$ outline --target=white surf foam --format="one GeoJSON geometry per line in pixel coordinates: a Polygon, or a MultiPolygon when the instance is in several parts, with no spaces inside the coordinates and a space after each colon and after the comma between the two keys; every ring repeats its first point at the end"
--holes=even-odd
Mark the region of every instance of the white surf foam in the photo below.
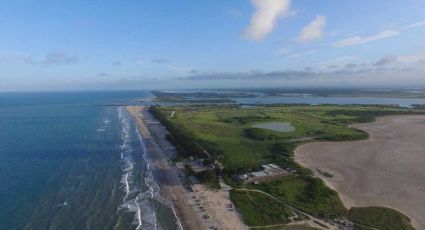
{"type": "Polygon", "coordinates": [[[105,132],[107,130],[104,128],[101,128],[97,129],[97,132],[105,132]]]}
{"type": "MultiPolygon", "coordinates": [[[[130,130],[131,128],[129,115],[125,113],[124,108],[120,107],[118,110],[118,115],[122,124],[121,137],[122,142],[120,146],[120,154],[122,165],[122,171],[123,173],[121,183],[122,181],[124,193],[123,202],[121,207],[129,212],[135,213],[134,221],[135,229],[157,229],[157,220],[155,212],[152,206],[152,189],[148,186],[150,185],[145,183],[147,188],[142,191],[142,187],[137,182],[136,174],[138,175],[135,171],[135,164],[132,155],[134,151],[131,145],[132,137],[130,130]]],[[[146,170],[143,176],[149,176],[146,170]]]]}
{"type": "Polygon", "coordinates": [[[127,173],[126,172],[123,176],[122,184],[123,183],[124,183],[125,189],[125,195],[123,199],[124,202],[127,199],[128,195],[130,192],[130,188],[129,184],[128,179],[129,174],[127,173]]]}
{"type": "Polygon", "coordinates": [[[131,132],[132,128],[131,118],[126,112],[124,107],[118,107],[118,116],[122,126],[120,135],[122,143],[119,147],[120,153],[120,157],[122,164],[122,179],[121,181],[124,193],[121,208],[129,212],[134,213],[134,223],[135,229],[151,230],[160,230],[161,228],[158,222],[156,211],[153,205],[153,201],[158,202],[170,208],[175,217],[179,229],[183,229],[179,219],[171,202],[162,197],[160,192],[160,188],[153,175],[151,170],[156,166],[151,164],[151,160],[148,155],[143,139],[137,128],[133,124],[134,132],[131,132]],[[142,156],[142,161],[135,162],[133,157],[138,156],[132,154],[139,154],[141,153],[134,150],[140,148],[133,146],[134,140],[138,140],[142,148],[141,154],[142,156]],[[143,177],[142,184],[139,183],[139,177],[143,177]]]}
{"type": "MultiPolygon", "coordinates": [[[[180,220],[176,213],[175,209],[171,202],[161,196],[159,184],[155,181],[153,175],[152,176],[151,163],[150,165],[151,160],[147,154],[147,150],[142,137],[139,131],[136,128],[136,133],[140,142],[142,146],[143,152],[142,156],[145,163],[145,166],[147,170],[147,175],[144,180],[144,184],[148,187],[148,191],[144,192],[150,199],[154,199],[167,206],[171,209],[174,216],[179,230],[183,230],[183,228],[180,220]]],[[[156,220],[157,220],[156,214],[153,212],[152,218],[156,220]]],[[[157,229],[157,225],[155,223],[155,229],[157,229]]]]}
{"type": "Polygon", "coordinates": [[[138,198],[139,200],[138,196],[136,196],[135,201],[135,203],[137,207],[137,211],[136,213],[138,225],[137,224],[136,230],[141,229],[142,225],[142,220],[141,211],[140,207],[138,203],[138,198]]]}

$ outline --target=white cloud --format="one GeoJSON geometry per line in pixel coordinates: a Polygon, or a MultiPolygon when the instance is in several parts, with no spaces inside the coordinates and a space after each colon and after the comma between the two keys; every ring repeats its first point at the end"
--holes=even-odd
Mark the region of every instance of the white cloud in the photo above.
{"type": "Polygon", "coordinates": [[[419,53],[414,55],[406,56],[401,56],[397,58],[398,63],[399,62],[406,63],[414,63],[421,64],[421,65],[425,64],[425,52],[423,53],[419,53]]]}
{"type": "Polygon", "coordinates": [[[291,0],[251,0],[251,2],[256,9],[254,14],[252,17],[249,25],[246,29],[244,34],[247,39],[255,41],[259,41],[263,40],[266,36],[272,32],[275,27],[277,19],[284,16],[288,15],[290,12],[290,8],[291,0]]]}
{"type": "Polygon", "coordinates": [[[374,63],[374,66],[383,66],[395,63],[397,61],[398,57],[394,56],[387,56],[385,57],[384,57],[374,63]]]}
{"type": "Polygon", "coordinates": [[[357,36],[340,40],[332,44],[334,45],[332,46],[339,47],[354,46],[364,44],[375,41],[381,40],[399,35],[400,34],[398,31],[392,30],[387,30],[380,33],[374,35],[363,37],[357,36]]]}
{"type": "Polygon", "coordinates": [[[412,24],[404,28],[407,29],[412,29],[414,28],[421,27],[425,26],[425,20],[421,21],[420,21],[412,24]]]}
{"type": "Polygon", "coordinates": [[[315,19],[301,31],[301,33],[298,39],[301,42],[308,42],[320,39],[323,35],[323,31],[326,25],[326,16],[317,15],[315,19]]]}

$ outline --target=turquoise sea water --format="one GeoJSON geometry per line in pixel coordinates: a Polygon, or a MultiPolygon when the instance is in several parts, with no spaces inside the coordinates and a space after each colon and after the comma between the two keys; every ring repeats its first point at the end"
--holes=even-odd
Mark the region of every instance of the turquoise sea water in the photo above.
{"type": "Polygon", "coordinates": [[[137,99],[150,96],[149,92],[78,92],[56,93],[0,93],[0,229],[12,230],[17,229],[177,229],[176,220],[166,201],[159,196],[158,187],[149,170],[149,160],[144,148],[142,140],[124,107],[102,105],[137,103],[137,99]]]}

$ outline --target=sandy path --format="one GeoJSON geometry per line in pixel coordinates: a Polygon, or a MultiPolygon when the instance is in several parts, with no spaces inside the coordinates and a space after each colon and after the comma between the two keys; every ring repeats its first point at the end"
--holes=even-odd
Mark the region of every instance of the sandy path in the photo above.
{"type": "Polygon", "coordinates": [[[146,148],[151,157],[156,170],[155,174],[158,175],[162,186],[165,197],[172,203],[184,229],[195,230],[206,229],[196,212],[189,203],[185,195],[183,187],[178,177],[178,173],[168,164],[167,156],[162,152],[153,139],[149,131],[143,121],[141,110],[144,107],[130,106],[127,109],[137,124],[140,132],[144,139],[146,148]]]}
{"type": "Polygon", "coordinates": [[[365,124],[357,124],[352,127],[367,131],[370,135],[370,139],[362,141],[350,142],[321,142],[305,144],[297,148],[295,152],[296,161],[313,170],[316,175],[322,179],[331,187],[338,191],[346,207],[361,206],[382,206],[389,207],[399,210],[410,217],[416,229],[425,229],[425,116],[388,116],[379,118],[376,122],[365,124]],[[333,174],[334,178],[328,178],[319,173],[316,169],[333,174]]]}

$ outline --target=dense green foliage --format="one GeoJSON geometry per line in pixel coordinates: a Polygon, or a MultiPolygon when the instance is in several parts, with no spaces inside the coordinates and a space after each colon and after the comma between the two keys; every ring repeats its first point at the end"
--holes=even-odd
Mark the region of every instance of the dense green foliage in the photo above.
{"type": "Polygon", "coordinates": [[[196,174],[197,177],[200,182],[214,189],[220,189],[220,186],[218,172],[214,170],[205,170],[207,171],[203,171],[196,174]]]}
{"type": "Polygon", "coordinates": [[[250,185],[252,188],[261,190],[273,195],[288,203],[293,205],[312,215],[319,217],[339,217],[347,215],[347,211],[340,200],[337,193],[329,188],[319,179],[306,176],[288,176],[290,177],[285,177],[278,181],[260,184],[258,185],[250,185]]]}
{"type": "Polygon", "coordinates": [[[254,192],[237,191],[233,190],[230,193],[230,197],[232,201],[236,206],[238,211],[243,217],[245,222],[250,226],[262,226],[278,224],[284,224],[289,222],[289,218],[292,214],[290,210],[283,205],[262,194],[254,192]]]}
{"type": "Polygon", "coordinates": [[[376,228],[382,230],[412,230],[414,229],[411,225],[409,218],[395,210],[387,208],[379,207],[369,207],[365,208],[352,208],[349,213],[349,216],[352,221],[359,224],[359,227],[365,229],[368,227],[376,228]]]}
{"type": "Polygon", "coordinates": [[[170,133],[166,138],[175,145],[179,153],[185,156],[196,156],[202,154],[202,149],[197,145],[195,141],[194,134],[189,130],[179,126],[179,125],[172,122],[168,119],[166,114],[161,111],[158,107],[151,107],[150,112],[168,129],[170,133]]]}
{"type": "Polygon", "coordinates": [[[192,165],[186,164],[184,166],[187,174],[190,176],[195,176],[196,174],[194,170],[191,166],[192,165]]]}
{"type": "MultiPolygon", "coordinates": [[[[319,230],[319,229],[307,226],[308,225],[291,225],[289,226],[285,226],[283,229],[284,230],[319,230]]],[[[281,229],[283,228],[279,228],[279,229],[283,230],[281,229]]]]}
{"type": "Polygon", "coordinates": [[[351,110],[341,109],[333,110],[328,112],[329,115],[334,117],[341,116],[349,116],[353,117],[352,121],[355,122],[359,123],[372,122],[374,121],[376,117],[380,116],[391,115],[398,115],[409,114],[413,112],[411,111],[405,110],[389,109],[389,107],[377,107],[382,109],[375,110],[377,109],[365,110],[351,110]]]}
{"type": "Polygon", "coordinates": [[[277,136],[271,133],[270,133],[263,129],[257,128],[249,128],[244,130],[244,136],[251,139],[259,141],[272,140],[274,140],[278,138],[277,136]]]}

